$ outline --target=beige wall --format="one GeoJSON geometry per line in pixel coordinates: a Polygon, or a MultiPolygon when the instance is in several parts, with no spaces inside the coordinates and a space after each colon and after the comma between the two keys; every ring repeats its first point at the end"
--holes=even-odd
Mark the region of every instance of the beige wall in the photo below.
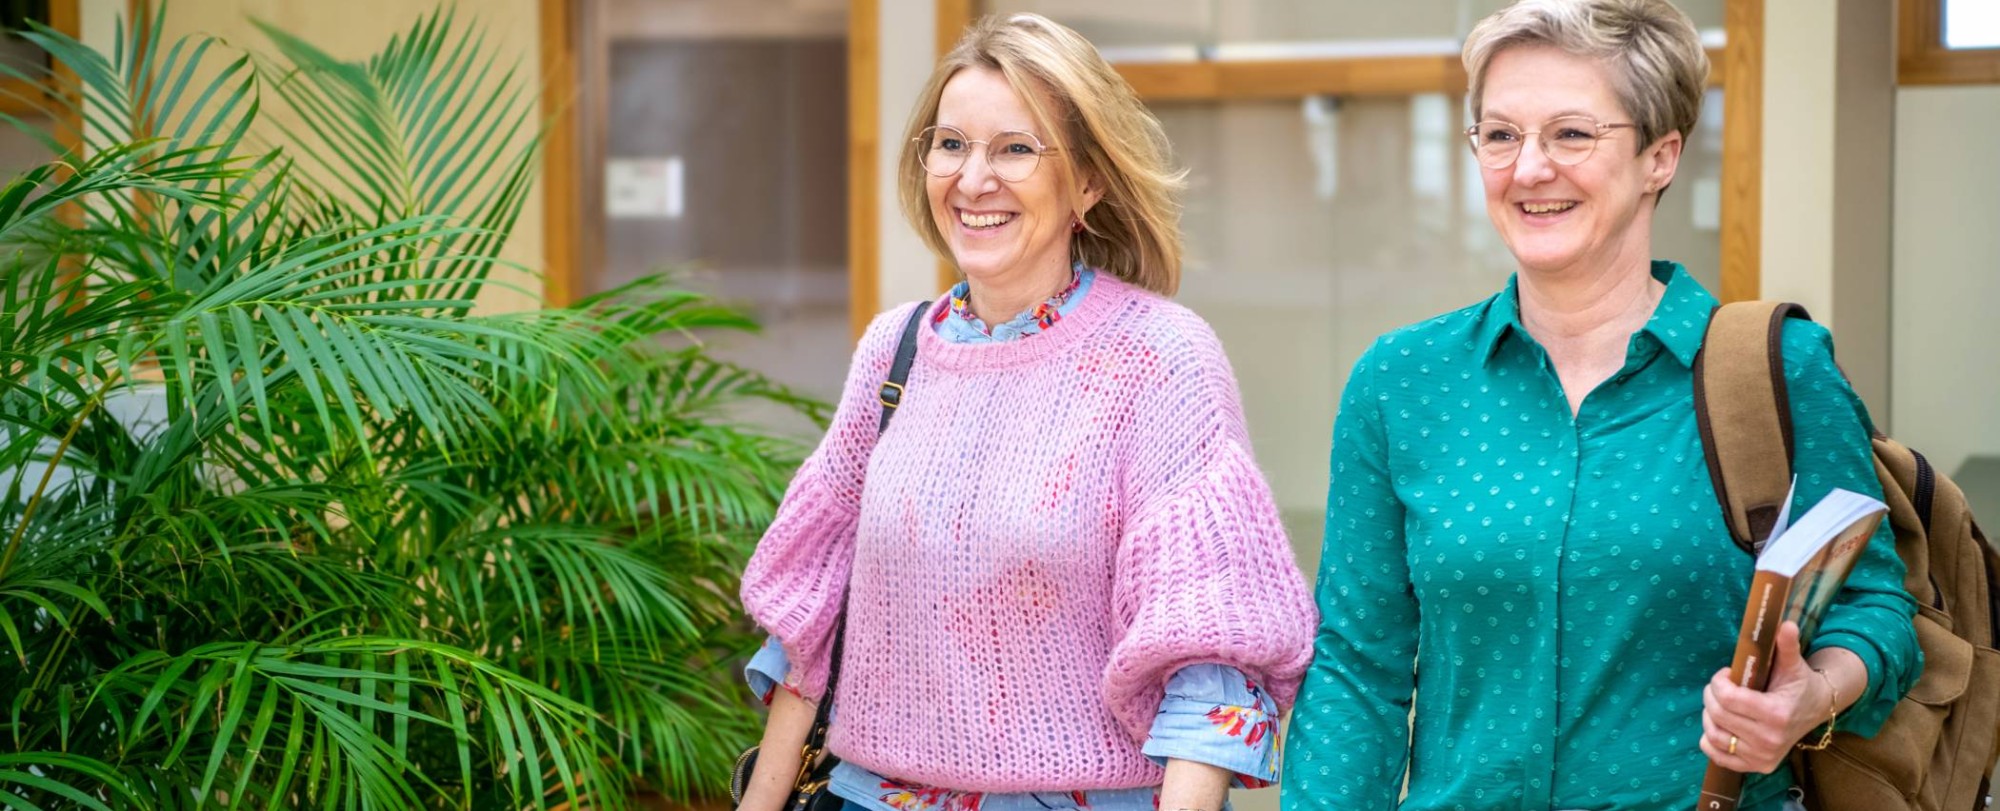
{"type": "Polygon", "coordinates": [[[900,212],[893,169],[898,165],[903,135],[911,110],[938,59],[935,42],[935,0],[879,0],[879,66],[878,165],[884,169],[876,178],[879,287],[879,310],[939,293],[936,275],[937,260],[907,223],[900,212]]]}
{"type": "MultiPolygon", "coordinates": [[[[1995,330],[1993,308],[2000,299],[2000,176],[2000,157],[1994,150],[1996,132],[2000,132],[2000,85],[1953,87],[1906,87],[1897,92],[1894,212],[1893,378],[1900,393],[1890,429],[1898,438],[1928,455],[1941,471],[1954,475],[1972,455],[2000,456],[2000,330],[1995,330]]],[[[1989,482],[1988,504],[2000,503],[2000,482],[1989,482]]],[[[1990,527],[2000,516],[1983,514],[1990,527]]]]}
{"type": "Polygon", "coordinates": [[[2000,363],[1986,310],[2000,294],[2000,201],[2000,158],[1993,153],[1993,133],[2000,130],[2000,86],[1895,87],[1892,8],[1875,0],[1768,0],[1763,187],[1762,296],[1802,302],[1836,334],[1839,361],[1880,427],[1928,455],[1941,471],[1957,478],[1979,514],[2000,512],[2000,363]]]}
{"type": "Polygon", "coordinates": [[[1890,141],[1894,107],[1893,8],[1876,0],[1768,0],[1766,7],[1766,71],[1763,108],[1761,297],[1799,302],[1838,336],[1838,360],[1876,417],[1885,419],[1893,405],[1889,391],[1890,141]]]}
{"type": "MultiPolygon", "coordinates": [[[[250,22],[255,18],[290,32],[338,57],[359,60],[380,51],[388,41],[436,7],[433,3],[404,0],[341,0],[337,2],[299,2],[295,0],[174,0],[167,4],[165,39],[196,33],[218,36],[233,46],[268,51],[269,40],[250,22]]],[[[537,0],[481,0],[458,6],[460,25],[475,21],[486,29],[488,51],[498,53],[501,65],[512,63],[520,67],[516,81],[539,83],[539,5],[537,0]]],[[[544,265],[542,194],[539,181],[528,195],[515,230],[501,257],[539,271],[544,265]]],[[[494,274],[503,284],[488,287],[480,297],[482,311],[510,311],[537,306],[541,290],[540,279],[504,270],[494,274]]],[[[285,115],[281,105],[267,94],[263,115],[285,115]]]]}
{"type": "Polygon", "coordinates": [[[120,0],[79,0],[80,40],[91,47],[110,51],[115,43],[119,16],[124,11],[126,4],[120,0]]]}

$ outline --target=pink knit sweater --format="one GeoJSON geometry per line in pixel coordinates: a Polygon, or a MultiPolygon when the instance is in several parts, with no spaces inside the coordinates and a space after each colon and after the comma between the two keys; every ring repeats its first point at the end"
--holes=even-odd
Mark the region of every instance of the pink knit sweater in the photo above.
{"type": "Polygon", "coordinates": [[[1162,775],[1140,752],[1170,675],[1191,663],[1237,666],[1288,707],[1310,657],[1317,613],[1284,535],[1272,497],[1251,456],[1238,394],[1226,356],[1209,327],[1189,310],[1108,276],[1055,329],[1001,344],[950,344],[923,328],[904,406],[877,443],[878,396],[907,308],[879,315],[859,344],[836,416],[820,446],[800,470],[745,573],[741,595],[752,618],[781,641],[806,697],[824,693],[834,620],[849,589],[847,639],[830,748],[837,754],[886,777],[965,791],[1048,791],[1156,786],[1162,775]]]}

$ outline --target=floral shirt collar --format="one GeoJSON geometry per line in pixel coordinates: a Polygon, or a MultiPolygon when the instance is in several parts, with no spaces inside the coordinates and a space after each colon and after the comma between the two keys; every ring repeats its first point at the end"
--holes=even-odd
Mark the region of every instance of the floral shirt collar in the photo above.
{"type": "Polygon", "coordinates": [[[1048,330],[1070,312],[1083,300],[1094,280],[1096,270],[1077,263],[1072,266],[1072,276],[1068,285],[1055,295],[1022,312],[1007,322],[989,326],[973,312],[969,305],[969,284],[963,281],[954,286],[949,293],[949,306],[935,310],[932,320],[941,336],[954,343],[1001,342],[1023,338],[1048,330]]]}

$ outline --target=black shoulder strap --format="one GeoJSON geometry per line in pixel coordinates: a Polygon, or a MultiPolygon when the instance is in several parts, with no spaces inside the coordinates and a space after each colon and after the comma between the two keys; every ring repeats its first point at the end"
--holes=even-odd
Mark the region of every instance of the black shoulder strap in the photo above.
{"type": "Polygon", "coordinates": [[[1734,542],[1754,557],[1767,541],[1790,488],[1794,450],[1792,417],[1786,382],[1781,338],[1784,322],[1790,318],[1811,319],[1802,306],[1788,303],[1753,301],[1728,304],[1714,310],[1694,366],[1694,402],[1704,454],[1717,498],[1734,542]]]}
{"type": "Polygon", "coordinates": [[[921,301],[916,304],[906,322],[887,377],[880,389],[879,400],[883,407],[881,412],[878,433],[885,431],[896,409],[902,404],[909,372],[916,355],[918,331],[933,302],[921,301]]]}
{"type": "MultiPolygon", "coordinates": [[[[903,402],[908,376],[916,356],[919,330],[933,302],[927,300],[916,303],[905,323],[889,372],[880,389],[879,398],[882,406],[878,434],[885,430],[896,410],[903,402]]],[[[807,748],[815,753],[823,749],[829,726],[832,700],[838,681],[844,647],[845,603],[835,624],[826,689],[817,709],[814,723],[807,740],[807,748]]]]}

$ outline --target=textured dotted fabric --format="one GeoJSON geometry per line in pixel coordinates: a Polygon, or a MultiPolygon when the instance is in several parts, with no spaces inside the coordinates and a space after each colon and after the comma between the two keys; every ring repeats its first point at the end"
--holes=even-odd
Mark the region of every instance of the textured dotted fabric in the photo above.
{"type": "Polygon", "coordinates": [[[1273,498],[1251,457],[1234,376],[1210,328],[1186,308],[1101,275],[1090,295],[1054,329],[1027,341],[954,345],[923,329],[906,402],[877,443],[875,398],[907,311],[880,315],[862,338],[829,434],[799,472],[745,573],[741,596],[752,619],[780,640],[804,697],[824,693],[832,624],[847,589],[847,637],[830,748],[862,768],[915,783],[985,793],[1157,786],[1162,771],[1141,753],[1172,673],[1197,662],[1235,666],[1288,706],[1311,654],[1315,609],[1282,530],[1273,498]]]}
{"type": "MultiPolygon", "coordinates": [[[[1407,809],[1673,809],[1693,808],[1706,761],[1698,748],[1702,687],[1730,661],[1753,564],[1729,539],[1705,466],[1693,409],[1691,367],[1715,300],[1678,265],[1655,261],[1652,271],[1668,288],[1647,325],[1631,337],[1623,369],[1590,393],[1574,417],[1547,356],[1520,325],[1515,284],[1483,303],[1383,335],[1354,367],[1336,419],[1327,521],[1317,595],[1322,616],[1314,659],[1291,723],[1282,783],[1286,809],[1394,809],[1408,767],[1407,809]]],[[[1881,497],[1869,456],[1867,414],[1834,367],[1829,334],[1819,325],[1794,321],[1782,335],[1796,425],[1799,514],[1834,486],[1881,497]]],[[[1909,619],[1915,610],[1885,521],[1811,645],[1851,648],[1868,666],[1871,690],[1841,719],[1842,729],[1872,734],[1921,667],[1909,619]]],[[[1776,808],[1791,777],[1784,770],[1746,786],[1745,809],[1776,808]]]]}

